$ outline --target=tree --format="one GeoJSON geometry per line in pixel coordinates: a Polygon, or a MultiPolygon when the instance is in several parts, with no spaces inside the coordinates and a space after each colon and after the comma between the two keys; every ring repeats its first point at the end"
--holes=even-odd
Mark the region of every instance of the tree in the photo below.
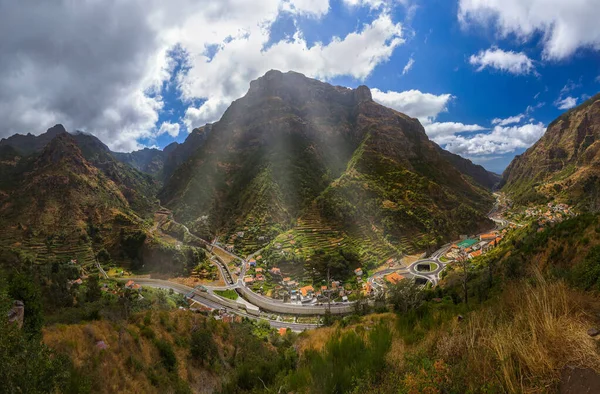
{"type": "Polygon", "coordinates": [[[465,304],[468,304],[468,282],[469,278],[470,260],[465,252],[461,251],[457,257],[456,261],[458,265],[462,270],[462,281],[463,293],[464,297],[463,299],[465,304]]]}
{"type": "MultiPolygon", "coordinates": [[[[24,329],[37,329],[37,319],[32,320],[27,318],[27,308],[26,312],[26,326],[21,330],[14,324],[9,323],[6,317],[14,299],[8,294],[5,284],[0,279],[0,372],[1,392],[12,393],[45,393],[64,392],[64,387],[71,369],[67,358],[54,354],[45,346],[41,343],[40,336],[31,334],[24,329]]],[[[39,296],[39,292],[33,296],[28,290],[21,299],[28,299],[31,306],[39,296]]],[[[20,282],[18,289],[23,291],[24,287],[20,282]]],[[[12,286],[9,290],[13,291],[18,288],[12,286]]],[[[41,303],[38,299],[39,307],[41,311],[41,303]]]]}
{"type": "Polygon", "coordinates": [[[421,286],[417,284],[415,280],[411,279],[404,279],[389,287],[388,290],[388,298],[396,312],[407,312],[416,309],[422,305],[424,298],[424,294],[421,286]]]}
{"type": "Polygon", "coordinates": [[[26,275],[22,273],[16,273],[11,277],[8,289],[8,295],[11,299],[23,301],[25,308],[25,312],[23,329],[27,334],[34,335],[40,334],[43,323],[43,312],[42,299],[40,289],[31,276],[26,275]]]}
{"type": "Polygon", "coordinates": [[[99,282],[97,275],[90,275],[87,281],[86,300],[88,302],[95,302],[101,298],[102,294],[99,282]]]}
{"type": "Polygon", "coordinates": [[[209,364],[215,359],[218,354],[217,346],[210,331],[205,327],[201,327],[193,332],[191,336],[190,349],[190,354],[193,359],[209,364]]]}

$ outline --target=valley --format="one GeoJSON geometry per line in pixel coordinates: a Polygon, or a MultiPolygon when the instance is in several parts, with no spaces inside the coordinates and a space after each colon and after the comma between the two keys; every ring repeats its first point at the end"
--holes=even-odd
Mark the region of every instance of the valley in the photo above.
{"type": "Polygon", "coordinates": [[[75,387],[93,386],[96,391],[200,391],[206,382],[213,392],[259,392],[285,389],[311,392],[321,385],[340,384],[347,389],[386,393],[398,386],[407,392],[469,392],[489,381],[493,392],[539,391],[566,382],[564,359],[593,375],[600,361],[596,347],[595,292],[600,281],[598,272],[599,218],[595,207],[597,96],[551,123],[543,138],[515,160],[501,177],[431,142],[419,121],[375,102],[367,86],[350,89],[324,83],[293,72],[271,71],[251,83],[246,95],[233,103],[219,121],[193,130],[185,142],[123,154],[113,152],[96,137],[57,125],[40,135],[17,135],[0,141],[0,263],[7,285],[0,281],[0,299],[18,321],[18,305],[25,305],[19,328],[0,326],[0,335],[16,335],[13,346],[49,346],[53,350],[35,351],[40,363],[63,370],[75,387]],[[363,381],[341,380],[333,365],[350,372],[358,365],[374,374],[363,381]],[[541,324],[525,324],[534,314],[541,324]],[[109,390],[100,382],[114,378],[109,390]],[[373,358],[362,364],[359,354],[373,358]],[[547,146],[561,145],[558,153],[547,146]],[[539,367],[541,358],[551,367],[539,367]]]}

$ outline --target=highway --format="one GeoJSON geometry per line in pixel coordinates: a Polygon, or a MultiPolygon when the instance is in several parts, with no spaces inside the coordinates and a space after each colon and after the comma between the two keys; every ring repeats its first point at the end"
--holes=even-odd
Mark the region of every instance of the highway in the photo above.
{"type": "MultiPolygon", "coordinates": [[[[257,319],[257,317],[239,310],[237,305],[231,305],[231,300],[227,300],[214,294],[215,290],[235,289],[248,303],[260,308],[260,310],[281,314],[297,315],[322,315],[329,311],[333,314],[345,314],[352,313],[354,302],[334,303],[330,305],[311,303],[286,303],[255,293],[244,284],[243,279],[247,269],[246,265],[247,260],[230,252],[214,243],[204,240],[191,233],[185,225],[181,224],[189,237],[207,246],[213,263],[217,266],[227,286],[204,286],[208,292],[200,292],[184,285],[162,280],[139,278],[132,278],[142,285],[172,289],[183,294],[190,295],[189,299],[215,309],[226,309],[233,313],[250,318],[257,319]],[[213,248],[217,248],[222,252],[241,262],[241,273],[237,281],[234,281],[228,266],[219,257],[212,253],[213,248]]],[[[396,272],[407,278],[421,278],[430,282],[436,287],[440,279],[440,274],[448,263],[440,260],[452,244],[448,243],[436,251],[429,257],[422,258],[406,267],[382,270],[367,279],[378,292],[382,290],[375,280],[391,273],[396,272]],[[420,264],[434,264],[436,268],[430,271],[421,271],[417,269],[420,264]]],[[[298,331],[318,327],[314,324],[289,323],[272,320],[268,320],[271,325],[276,328],[285,327],[298,331]]],[[[506,220],[496,217],[498,206],[498,195],[497,201],[489,214],[490,219],[495,222],[497,228],[501,229],[509,225],[506,220]]],[[[259,250],[251,255],[248,259],[261,251],[259,250]]]]}
{"type": "Polygon", "coordinates": [[[311,324],[288,322],[266,319],[266,318],[254,316],[233,307],[223,305],[221,300],[217,299],[210,299],[213,297],[188,286],[173,282],[164,280],[144,278],[125,278],[118,280],[125,281],[132,279],[138,284],[149,287],[165,289],[167,290],[171,289],[176,292],[185,296],[192,301],[206,306],[213,309],[224,309],[229,312],[237,315],[255,320],[266,320],[274,328],[288,328],[294,331],[299,332],[310,329],[318,328],[318,324],[311,324]]]}

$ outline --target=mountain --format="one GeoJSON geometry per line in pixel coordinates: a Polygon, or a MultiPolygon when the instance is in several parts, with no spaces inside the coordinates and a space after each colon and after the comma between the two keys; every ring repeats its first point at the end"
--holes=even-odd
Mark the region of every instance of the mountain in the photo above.
{"type": "Polygon", "coordinates": [[[149,174],[161,181],[168,179],[176,169],[180,165],[185,161],[198,149],[204,144],[212,126],[208,124],[202,127],[194,129],[188,136],[184,142],[180,144],[176,142],[171,143],[162,150],[151,148],[147,148],[129,153],[115,152],[112,153],[115,158],[142,172],[149,174]]]}
{"type": "Polygon", "coordinates": [[[545,202],[552,199],[579,206],[581,209],[600,210],[600,93],[580,105],[566,112],[549,125],[544,135],[530,148],[512,161],[505,171],[500,186],[512,196],[516,203],[523,204],[534,202],[545,202]]]}
{"type": "Polygon", "coordinates": [[[164,167],[162,177],[165,181],[169,178],[177,168],[180,165],[184,162],[202,146],[206,140],[211,130],[211,123],[204,126],[193,130],[182,144],[171,144],[164,149],[165,157],[164,167]]]}
{"type": "Polygon", "coordinates": [[[439,153],[464,175],[471,178],[476,183],[485,187],[490,190],[495,188],[500,182],[502,178],[501,175],[487,171],[485,168],[480,165],[476,165],[469,160],[438,147],[439,153]]]}
{"type": "Polygon", "coordinates": [[[0,140],[0,147],[7,146],[11,147],[20,154],[26,156],[42,150],[52,139],[58,135],[66,132],[66,131],[63,125],[58,124],[47,130],[47,132],[41,135],[37,136],[30,133],[26,135],[16,134],[8,138],[0,140]]]}
{"type": "MultiPolygon", "coordinates": [[[[87,268],[94,264],[97,258],[104,263],[112,262],[135,269],[143,268],[157,272],[183,274],[203,261],[204,253],[186,245],[175,245],[176,241],[163,230],[178,227],[163,215],[156,223],[155,213],[159,207],[156,194],[161,184],[160,180],[118,160],[105,144],[94,136],[80,132],[70,134],[59,124],[40,135],[17,135],[0,141],[0,250],[6,252],[0,255],[0,265],[26,260],[39,264],[69,261],[75,257],[87,268]]],[[[163,154],[171,153],[176,143],[164,149],[163,154]]]]}
{"type": "MultiPolygon", "coordinates": [[[[37,264],[62,258],[77,258],[84,262],[94,262],[94,244],[99,248],[117,246],[120,229],[138,226],[141,221],[132,211],[126,198],[119,187],[108,177],[85,158],[74,136],[63,132],[56,135],[39,153],[28,156],[14,156],[11,162],[2,160],[3,178],[1,183],[0,216],[1,220],[0,241],[5,249],[13,247],[24,253],[31,255],[37,264]]],[[[14,148],[2,146],[4,154],[14,148]]]]}
{"type": "Polygon", "coordinates": [[[406,249],[431,245],[490,226],[485,216],[493,201],[489,189],[494,175],[477,176],[482,170],[443,151],[429,139],[419,121],[374,102],[366,85],[351,89],[327,84],[294,72],[271,71],[252,83],[246,95],[232,103],[220,120],[212,125],[203,145],[175,170],[159,194],[161,201],[195,232],[206,237],[220,235],[223,242],[231,242],[250,251],[285,231],[295,229],[306,235],[305,249],[341,246],[361,248],[361,244],[370,245],[357,253],[375,259],[400,253],[406,249]]]}
{"type": "MultiPolygon", "coordinates": [[[[154,176],[160,178],[161,178],[165,160],[167,156],[167,146],[164,151],[154,148],[144,148],[144,149],[127,153],[121,152],[113,152],[113,156],[120,161],[129,165],[137,170],[154,176]]],[[[177,144],[176,142],[172,144],[177,144]]]]}
{"type": "MultiPolygon", "coordinates": [[[[142,216],[146,216],[153,212],[156,206],[154,197],[161,185],[157,180],[137,169],[118,160],[106,145],[95,136],[81,132],[72,133],[72,137],[85,159],[102,172],[116,184],[136,212],[142,216]]],[[[47,132],[37,136],[31,134],[23,135],[15,135],[0,141],[0,149],[7,149],[11,148],[21,156],[25,157],[40,153],[55,137],[67,133],[66,129],[60,124],[47,130],[47,132]]]]}

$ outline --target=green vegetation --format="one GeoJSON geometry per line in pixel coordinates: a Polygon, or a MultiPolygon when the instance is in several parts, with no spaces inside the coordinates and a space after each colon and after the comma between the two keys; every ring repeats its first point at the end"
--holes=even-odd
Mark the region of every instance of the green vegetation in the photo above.
{"type": "Polygon", "coordinates": [[[237,300],[239,297],[238,293],[234,290],[229,289],[227,290],[215,290],[215,294],[216,294],[222,297],[233,300],[237,300]]]}

